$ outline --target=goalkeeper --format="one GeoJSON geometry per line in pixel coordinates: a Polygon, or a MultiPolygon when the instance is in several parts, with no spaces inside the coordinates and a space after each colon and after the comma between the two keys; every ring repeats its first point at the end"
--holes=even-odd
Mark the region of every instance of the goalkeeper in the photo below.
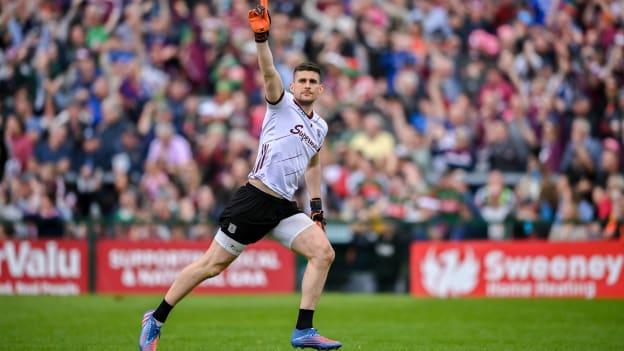
{"type": "Polygon", "coordinates": [[[294,68],[290,92],[286,91],[275,67],[268,43],[269,31],[271,22],[268,10],[268,1],[263,0],[257,7],[249,11],[248,19],[256,41],[259,66],[264,79],[264,88],[267,104],[267,111],[263,123],[258,152],[254,166],[249,175],[248,183],[237,190],[221,215],[219,221],[219,229],[206,253],[179,273],[157,310],[144,313],[139,344],[140,350],[156,350],[161,329],[173,307],[200,283],[219,274],[242,253],[246,245],[256,242],[271,231],[275,238],[294,251],[306,257],[308,262],[302,281],[300,308],[296,324],[291,337],[291,346],[302,348],[307,347],[319,350],[329,350],[341,348],[341,343],[321,336],[313,326],[313,316],[335,254],[326,236],[321,197],[321,169],[319,153],[328,129],[327,124],[313,109],[313,104],[323,91],[320,66],[312,63],[303,63],[294,68]],[[311,218],[301,212],[292,198],[303,177],[310,196],[311,218]]]}

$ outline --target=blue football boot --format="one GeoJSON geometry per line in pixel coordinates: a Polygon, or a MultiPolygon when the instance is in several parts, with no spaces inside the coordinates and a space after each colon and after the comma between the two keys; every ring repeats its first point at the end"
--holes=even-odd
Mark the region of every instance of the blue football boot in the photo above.
{"type": "Polygon", "coordinates": [[[156,351],[160,335],[161,325],[157,322],[153,316],[154,311],[150,310],[145,313],[143,317],[142,323],[142,327],[139,342],[139,351],[156,351]]]}
{"type": "Polygon", "coordinates": [[[310,328],[301,330],[295,329],[292,334],[291,341],[291,345],[296,348],[310,348],[318,350],[332,350],[339,349],[342,345],[340,342],[321,336],[315,328],[310,328]]]}

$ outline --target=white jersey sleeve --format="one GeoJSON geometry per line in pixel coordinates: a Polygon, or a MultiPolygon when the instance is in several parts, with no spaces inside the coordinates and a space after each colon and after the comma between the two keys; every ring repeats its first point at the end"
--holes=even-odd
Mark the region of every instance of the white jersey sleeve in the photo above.
{"type": "Polygon", "coordinates": [[[267,103],[267,109],[263,123],[259,146],[255,164],[249,175],[250,178],[258,179],[271,189],[286,199],[292,200],[294,194],[302,180],[311,158],[320,150],[328,130],[327,124],[319,115],[314,112],[310,115],[306,114],[296,101],[291,93],[285,91],[281,98],[273,104],[267,103]]]}

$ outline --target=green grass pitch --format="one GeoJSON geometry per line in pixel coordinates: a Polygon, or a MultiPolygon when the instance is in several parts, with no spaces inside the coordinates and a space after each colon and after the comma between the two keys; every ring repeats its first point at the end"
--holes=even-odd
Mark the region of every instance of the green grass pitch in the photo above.
{"type": "MultiPolygon", "coordinates": [[[[323,296],[315,317],[315,325],[325,335],[343,341],[343,350],[441,351],[500,350],[589,351],[624,350],[624,301],[604,300],[593,301],[577,300],[509,300],[481,299],[433,300],[391,295],[358,295],[328,294],[323,296]]],[[[161,296],[16,297],[0,297],[0,350],[136,350],[140,319],[143,311],[158,304],[161,296]]],[[[289,337],[296,318],[298,295],[251,296],[192,296],[175,308],[164,328],[159,350],[264,351],[290,350],[289,337]]]]}

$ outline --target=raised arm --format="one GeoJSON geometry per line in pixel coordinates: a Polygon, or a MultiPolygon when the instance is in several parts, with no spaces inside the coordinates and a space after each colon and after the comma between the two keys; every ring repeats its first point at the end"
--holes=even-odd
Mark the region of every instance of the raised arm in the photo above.
{"type": "Polygon", "coordinates": [[[274,65],[272,55],[267,41],[261,43],[257,43],[258,62],[262,73],[265,85],[264,84],[265,94],[267,101],[273,103],[278,101],[284,90],[282,81],[277,70],[274,65]]]}
{"type": "Polygon", "coordinates": [[[251,28],[254,32],[255,41],[256,41],[259,66],[265,83],[265,95],[268,102],[277,102],[280,98],[284,90],[282,81],[276,68],[273,62],[273,57],[268,42],[269,31],[271,21],[268,8],[268,0],[261,0],[259,5],[248,12],[248,20],[251,28]]]}

